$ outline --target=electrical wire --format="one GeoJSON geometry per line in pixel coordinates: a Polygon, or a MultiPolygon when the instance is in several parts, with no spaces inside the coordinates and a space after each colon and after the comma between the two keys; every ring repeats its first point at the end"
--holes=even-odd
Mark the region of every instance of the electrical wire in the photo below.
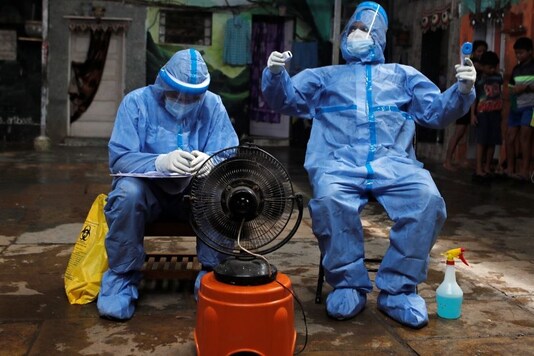
{"type": "Polygon", "coordinates": [[[297,302],[297,303],[300,307],[302,313],[305,329],[305,338],[304,343],[300,350],[299,351],[294,353],[294,355],[298,355],[304,351],[307,345],[308,339],[308,329],[306,316],[304,308],[302,303],[295,293],[277,280],[274,281],[276,282],[290,293],[297,302]]]}
{"type": "Polygon", "coordinates": [[[243,218],[239,229],[237,240],[237,243],[240,249],[245,252],[255,257],[262,259],[267,263],[268,271],[268,276],[270,277],[272,272],[271,265],[268,260],[267,258],[262,255],[251,252],[240,244],[240,240],[241,234],[245,220],[243,218]]]}
{"type": "MultiPolygon", "coordinates": [[[[304,308],[302,303],[295,293],[277,280],[275,278],[275,282],[277,283],[290,293],[296,301],[300,307],[302,314],[305,327],[305,339],[304,343],[302,347],[298,352],[294,353],[294,355],[298,355],[304,351],[307,345],[308,339],[308,329],[306,316],[304,308]]],[[[242,219],[239,230],[237,239],[237,243],[240,249],[249,254],[256,257],[263,259],[267,263],[268,269],[268,274],[270,277],[272,272],[271,269],[271,265],[268,260],[262,255],[254,253],[243,247],[240,243],[241,234],[245,220],[246,219],[242,219]]]]}

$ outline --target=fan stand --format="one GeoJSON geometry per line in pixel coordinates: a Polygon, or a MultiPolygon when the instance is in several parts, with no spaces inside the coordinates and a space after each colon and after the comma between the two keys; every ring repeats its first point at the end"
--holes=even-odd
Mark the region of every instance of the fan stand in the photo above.
{"type": "Polygon", "coordinates": [[[213,272],[206,274],[202,279],[198,297],[195,339],[198,356],[207,355],[231,355],[241,352],[248,352],[260,355],[292,355],[295,349],[296,333],[294,326],[294,310],[293,297],[290,291],[292,287],[290,280],[285,274],[278,272],[275,266],[262,259],[243,253],[243,256],[232,256],[214,268],[213,272]]]}
{"type": "Polygon", "coordinates": [[[202,279],[198,297],[196,327],[194,333],[197,356],[230,355],[242,352],[247,352],[259,355],[293,355],[296,342],[296,332],[294,326],[294,311],[293,296],[289,291],[292,287],[290,280],[285,274],[278,272],[273,281],[258,285],[234,285],[218,281],[214,272],[209,272],[202,279]]]}
{"type": "MultiPolygon", "coordinates": [[[[292,355],[295,349],[296,333],[294,326],[294,299],[290,279],[265,260],[262,255],[271,252],[283,245],[295,234],[302,218],[302,196],[293,193],[288,174],[276,159],[263,150],[253,147],[240,146],[223,150],[213,155],[203,164],[213,168],[205,178],[193,179],[191,188],[192,214],[192,225],[199,238],[215,250],[232,256],[203,276],[198,294],[196,327],[194,333],[198,356],[231,355],[239,353],[252,353],[259,356],[274,355],[279,356],[292,355]],[[291,231],[283,238],[266,248],[281,232],[287,222],[277,226],[271,235],[269,229],[263,231],[271,240],[262,245],[251,247],[254,252],[247,250],[247,244],[241,245],[241,235],[245,222],[256,220],[274,225],[274,221],[285,217],[288,221],[295,203],[300,211],[291,231]],[[231,228],[238,222],[242,222],[238,230],[231,228]],[[239,251],[234,254],[234,242],[239,246],[239,251]],[[289,199],[293,201],[287,204],[281,203],[289,199]],[[232,239],[235,233],[236,241],[227,241],[232,239]]],[[[246,242],[256,238],[252,235],[246,242]]]]}
{"type": "Polygon", "coordinates": [[[198,297],[195,339],[198,356],[207,355],[231,355],[242,352],[253,353],[259,355],[292,355],[295,349],[296,333],[294,326],[294,310],[293,297],[290,291],[292,287],[290,280],[285,274],[278,273],[276,267],[265,260],[243,252],[238,256],[232,256],[215,267],[213,272],[206,274],[202,279],[198,297]]]}

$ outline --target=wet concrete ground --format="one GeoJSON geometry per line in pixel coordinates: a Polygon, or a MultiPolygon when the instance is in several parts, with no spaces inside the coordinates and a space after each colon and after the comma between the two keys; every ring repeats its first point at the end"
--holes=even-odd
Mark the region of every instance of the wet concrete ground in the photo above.
{"type": "MultiPolygon", "coordinates": [[[[369,296],[366,309],[353,320],[341,322],[328,319],[323,304],[314,303],[319,254],[307,212],[296,236],[287,244],[267,257],[279,270],[289,276],[307,314],[308,342],[303,355],[353,355],[357,354],[434,355],[534,354],[534,185],[503,181],[483,185],[471,183],[471,171],[463,170],[453,173],[442,170],[440,162],[425,162],[447,203],[449,218],[432,252],[428,280],[419,286],[419,292],[427,302],[430,319],[429,326],[420,330],[408,329],[391,320],[376,309],[376,289],[369,296]],[[467,248],[466,256],[472,267],[457,265],[457,279],[464,292],[463,315],[458,321],[441,319],[436,316],[435,291],[443,278],[444,264],[441,252],[459,246],[467,248]]],[[[128,322],[113,322],[99,318],[95,303],[84,305],[69,305],[64,292],[63,275],[74,244],[93,200],[100,193],[108,193],[110,183],[106,147],[76,147],[56,146],[49,152],[39,153],[27,148],[0,147],[0,339],[0,355],[195,355],[194,335],[196,308],[189,283],[145,281],[140,290],[140,299],[135,316],[128,322]]],[[[387,235],[391,223],[378,205],[370,204],[364,211],[363,221],[366,233],[366,255],[373,258],[382,255],[388,244],[387,235]]],[[[306,176],[302,168],[302,149],[267,148],[287,167],[296,191],[303,192],[307,201],[310,193],[306,176]]],[[[171,252],[195,246],[191,240],[166,237],[150,237],[146,243],[147,250],[171,252]]],[[[300,308],[295,304],[295,319],[298,351],[304,343],[305,328],[300,308]]],[[[323,296],[331,289],[325,284],[323,296]]]]}

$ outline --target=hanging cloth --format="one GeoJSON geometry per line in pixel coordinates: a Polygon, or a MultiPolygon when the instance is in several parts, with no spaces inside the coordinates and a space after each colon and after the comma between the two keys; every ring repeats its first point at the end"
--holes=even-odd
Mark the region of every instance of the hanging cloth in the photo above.
{"type": "Polygon", "coordinates": [[[289,74],[293,75],[305,69],[318,67],[318,43],[315,41],[311,41],[309,42],[293,42],[292,48],[292,52],[293,56],[291,60],[290,65],[289,74]]]}
{"type": "Polygon", "coordinates": [[[251,47],[250,43],[251,35],[251,29],[250,22],[242,16],[234,16],[226,21],[223,54],[224,63],[231,65],[237,65],[235,66],[250,64],[251,62],[251,47]]]}
{"type": "Polygon", "coordinates": [[[88,51],[85,62],[71,62],[72,75],[69,87],[69,97],[71,104],[71,111],[70,122],[72,123],[78,119],[89,107],[99,87],[104,69],[111,35],[111,29],[105,30],[99,29],[95,30],[91,29],[90,36],[90,42],[88,51]]]}

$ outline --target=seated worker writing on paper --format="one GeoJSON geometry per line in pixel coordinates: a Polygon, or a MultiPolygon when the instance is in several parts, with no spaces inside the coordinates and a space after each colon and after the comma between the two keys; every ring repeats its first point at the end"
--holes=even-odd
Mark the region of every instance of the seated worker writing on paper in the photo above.
{"type": "Polygon", "coordinates": [[[430,174],[416,158],[412,142],[416,123],[429,128],[445,127],[468,111],[475,98],[473,87],[476,72],[469,59],[465,65],[456,66],[458,82],[442,93],[429,79],[412,67],[393,63],[385,64],[384,53],[388,18],[384,9],[378,3],[367,1],[359,4],[341,36],[341,52],[347,64],[303,70],[291,78],[284,68],[284,56],[278,51],[271,53],[262,77],[262,93],[270,107],[280,113],[314,120],[304,164],[314,193],[309,205],[313,231],[319,243],[326,280],[334,289],[326,299],[326,313],[333,318],[342,320],[352,318],[362,311],[372,287],[364,262],[364,240],[360,213],[372,195],[383,206],[394,223],[390,233],[390,244],[376,276],[376,284],[380,291],[377,301],[378,308],[396,321],[414,328],[421,328],[427,324],[428,316],[424,299],[416,293],[416,286],[426,279],[430,251],[446,218],[445,204],[430,174]]]}
{"type": "MultiPolygon", "coordinates": [[[[112,173],[142,173],[156,170],[163,173],[204,174],[208,172],[198,172],[210,155],[222,149],[238,145],[238,138],[232,126],[226,110],[219,96],[207,90],[210,80],[207,66],[199,52],[193,49],[177,51],[161,69],[154,84],[136,90],[125,96],[119,108],[109,146],[109,165],[112,173]]],[[[145,257],[143,242],[145,224],[163,216],[173,218],[186,218],[187,214],[182,203],[183,192],[169,191],[167,179],[149,179],[133,177],[115,177],[105,208],[105,214],[109,229],[105,242],[110,268],[104,273],[97,305],[100,315],[109,319],[126,320],[133,316],[138,295],[137,287],[141,277],[140,273],[145,257]]],[[[223,259],[222,255],[197,240],[197,253],[199,261],[206,268],[214,267],[223,259]]],[[[194,287],[198,288],[201,273],[194,287]]]]}

